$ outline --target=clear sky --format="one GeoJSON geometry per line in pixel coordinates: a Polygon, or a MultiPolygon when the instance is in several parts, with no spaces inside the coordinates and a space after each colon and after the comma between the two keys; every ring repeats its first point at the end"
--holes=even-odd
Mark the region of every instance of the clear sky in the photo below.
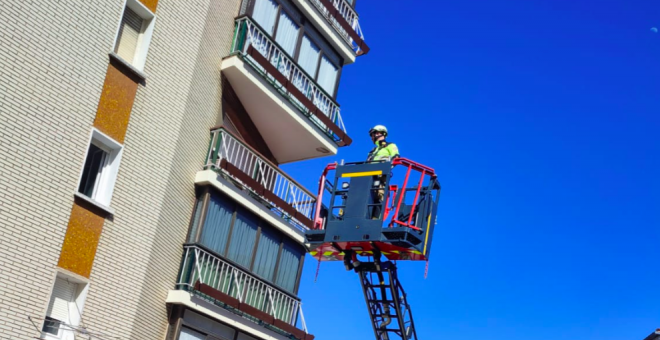
{"type": "MultiPolygon", "coordinates": [[[[408,293],[420,339],[541,340],[574,339],[641,340],[660,325],[660,33],[652,32],[652,27],[660,27],[660,0],[522,0],[430,1],[358,0],[357,7],[371,52],[343,70],[338,99],[353,145],[340,151],[338,156],[284,166],[286,170],[308,187],[314,189],[324,164],[340,159],[363,160],[371,147],[367,132],[375,124],[386,124],[403,155],[435,168],[443,186],[428,278],[424,280],[424,263],[399,262],[400,277],[408,293]]],[[[317,284],[314,280],[317,262],[308,255],[300,292],[309,329],[319,339],[374,339],[357,274],[345,271],[341,263],[323,262],[317,284]]]]}

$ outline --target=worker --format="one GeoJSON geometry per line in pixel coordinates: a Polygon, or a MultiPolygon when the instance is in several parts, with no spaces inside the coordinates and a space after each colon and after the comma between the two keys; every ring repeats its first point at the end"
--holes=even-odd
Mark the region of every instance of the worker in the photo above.
{"type": "MultiPolygon", "coordinates": [[[[386,139],[388,132],[386,127],[382,125],[375,125],[369,132],[371,138],[375,145],[375,147],[368,153],[367,162],[391,161],[396,158],[400,157],[397,145],[396,144],[387,142],[386,139]]],[[[385,176],[376,176],[375,180],[379,180],[380,183],[373,197],[375,203],[383,203],[385,191],[385,176]]],[[[373,219],[379,219],[381,214],[381,206],[376,206],[371,213],[373,219]]]]}
{"type": "Polygon", "coordinates": [[[383,161],[385,160],[390,161],[396,158],[400,157],[398,149],[396,144],[387,142],[386,140],[388,133],[387,128],[382,125],[375,125],[369,132],[371,138],[375,145],[375,147],[370,151],[368,155],[367,162],[379,161],[383,161]]]}

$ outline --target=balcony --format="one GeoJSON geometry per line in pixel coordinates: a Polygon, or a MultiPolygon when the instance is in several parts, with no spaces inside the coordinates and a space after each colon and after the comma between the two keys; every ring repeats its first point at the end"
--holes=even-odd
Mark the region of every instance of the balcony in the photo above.
{"type": "Polygon", "coordinates": [[[336,154],[338,147],[350,145],[352,141],[346,133],[339,106],[330,95],[326,92],[275,42],[254,22],[248,17],[240,17],[236,22],[236,27],[231,55],[224,59],[221,66],[222,71],[229,81],[247,112],[279,163],[284,163],[336,154]]]}
{"type": "Polygon", "coordinates": [[[364,41],[364,35],[359,23],[359,18],[352,6],[345,0],[293,0],[297,7],[305,12],[305,16],[311,20],[328,41],[332,43],[337,51],[343,56],[347,64],[355,61],[355,57],[368,53],[370,49],[364,41]]]}
{"type": "MultiPolygon", "coordinates": [[[[198,245],[188,243],[184,248],[181,269],[176,288],[199,295],[204,299],[221,306],[235,314],[252,320],[275,332],[303,340],[313,338],[307,331],[300,299],[236,266],[198,245]]],[[[175,292],[170,292],[168,303],[181,303],[175,292]]]]}
{"type": "Polygon", "coordinates": [[[253,196],[271,211],[286,221],[292,226],[300,231],[304,231],[311,228],[316,204],[316,196],[294,180],[244,142],[220,126],[211,130],[211,139],[205,169],[211,169],[227,176],[238,185],[249,191],[253,196]]]}

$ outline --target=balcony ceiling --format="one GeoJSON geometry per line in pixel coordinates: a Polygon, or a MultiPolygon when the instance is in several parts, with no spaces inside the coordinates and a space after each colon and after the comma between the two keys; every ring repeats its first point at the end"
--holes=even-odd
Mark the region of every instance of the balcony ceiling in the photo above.
{"type": "Polygon", "coordinates": [[[306,117],[285,98],[278,93],[275,88],[251,67],[238,57],[234,55],[224,59],[221,66],[222,72],[230,82],[243,105],[276,159],[280,164],[332,155],[337,154],[337,146],[329,137],[324,134],[306,117]]]}

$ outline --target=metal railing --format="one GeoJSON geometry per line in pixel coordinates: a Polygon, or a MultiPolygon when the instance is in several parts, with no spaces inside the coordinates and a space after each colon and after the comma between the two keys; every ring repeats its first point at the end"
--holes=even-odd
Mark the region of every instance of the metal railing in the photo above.
{"type": "Polygon", "coordinates": [[[304,332],[308,332],[302,312],[302,303],[298,298],[283,291],[249,273],[235,266],[206,250],[196,245],[184,245],[184,254],[181,272],[176,288],[193,291],[196,282],[207,285],[238,300],[271,315],[296,327],[299,315],[304,332]]]}
{"type": "MultiPolygon", "coordinates": [[[[359,55],[361,51],[361,47],[336,20],[331,14],[330,9],[325,6],[320,0],[309,0],[324,17],[329,21],[339,34],[351,47],[359,55]]],[[[363,41],[364,39],[364,35],[359,23],[359,17],[351,5],[345,0],[328,0],[337,11],[347,22],[363,41]]]]}
{"type": "MultiPolygon", "coordinates": [[[[214,168],[222,171],[221,163],[224,159],[238,169],[260,184],[266,189],[290,205],[299,213],[311,220],[314,216],[314,211],[316,203],[316,196],[297,183],[276,166],[268,161],[245,143],[221,127],[211,131],[211,140],[205,168],[214,168]]],[[[260,199],[267,201],[274,208],[274,212],[284,218],[297,228],[303,231],[310,229],[299,221],[282,207],[260,195],[260,199]]],[[[240,179],[227,172],[225,172],[235,180],[240,181],[240,179]]]]}
{"type": "Polygon", "coordinates": [[[270,62],[277,70],[307,98],[342,131],[346,131],[340,112],[339,106],[330,95],[317,84],[284,50],[249,17],[237,18],[232,53],[238,52],[271,82],[283,96],[287,97],[295,106],[308,116],[313,123],[334,140],[342,139],[310,112],[309,109],[293,96],[285,87],[272,77],[268,76],[265,71],[251,56],[247,55],[248,49],[251,46],[270,62]]]}

